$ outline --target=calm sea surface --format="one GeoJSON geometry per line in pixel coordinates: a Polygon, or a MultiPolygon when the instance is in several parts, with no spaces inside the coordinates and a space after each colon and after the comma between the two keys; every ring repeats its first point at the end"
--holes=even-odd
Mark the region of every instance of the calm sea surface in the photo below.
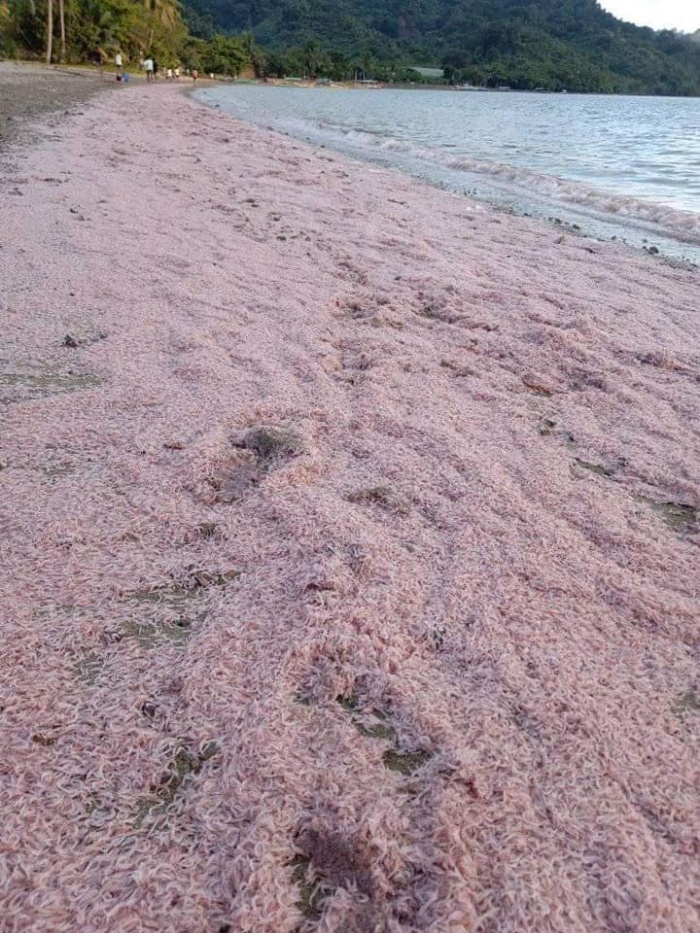
{"type": "Polygon", "coordinates": [[[376,90],[228,85],[199,91],[197,97],[246,120],[367,160],[386,165],[512,210],[574,223],[592,235],[607,238],[615,236],[634,245],[654,245],[668,253],[700,262],[700,99],[653,98],[509,93],[505,92],[376,90]]]}

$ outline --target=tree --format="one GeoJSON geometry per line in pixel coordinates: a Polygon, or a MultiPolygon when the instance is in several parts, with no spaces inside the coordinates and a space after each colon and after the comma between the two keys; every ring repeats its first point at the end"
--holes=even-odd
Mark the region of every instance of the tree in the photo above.
{"type": "Polygon", "coordinates": [[[53,36],[53,0],[47,0],[47,12],[46,35],[46,60],[47,64],[50,64],[52,60],[53,36]]]}
{"type": "Polygon", "coordinates": [[[61,46],[60,61],[63,62],[66,60],[66,37],[65,14],[65,7],[64,0],[58,0],[59,6],[59,15],[60,37],[61,46]]]}
{"type": "Polygon", "coordinates": [[[145,0],[145,8],[154,22],[166,27],[170,27],[179,21],[181,13],[180,5],[178,0],[145,0]]]}
{"type": "Polygon", "coordinates": [[[304,76],[313,79],[328,76],[332,68],[329,56],[316,40],[310,40],[304,46],[302,50],[302,66],[304,76]]]}
{"type": "Polygon", "coordinates": [[[240,73],[250,60],[241,42],[236,38],[217,35],[205,45],[202,61],[202,67],[205,72],[235,77],[240,73]]]}

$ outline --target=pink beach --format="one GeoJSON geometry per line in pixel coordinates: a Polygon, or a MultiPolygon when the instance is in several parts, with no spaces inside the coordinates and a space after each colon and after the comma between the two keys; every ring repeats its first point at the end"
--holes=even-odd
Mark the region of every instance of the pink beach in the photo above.
{"type": "Polygon", "coordinates": [[[132,86],[104,94],[70,115],[51,117],[32,147],[14,149],[0,181],[0,419],[0,625],[0,931],[14,933],[690,933],[700,929],[700,276],[649,255],[586,239],[242,123],[201,106],[172,87],[132,86]]]}

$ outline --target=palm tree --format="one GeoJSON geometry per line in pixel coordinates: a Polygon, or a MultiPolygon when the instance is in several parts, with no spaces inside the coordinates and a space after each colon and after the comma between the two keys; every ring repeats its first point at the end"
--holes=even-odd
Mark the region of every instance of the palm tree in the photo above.
{"type": "Polygon", "coordinates": [[[46,63],[50,65],[52,58],[53,34],[53,0],[48,0],[47,5],[47,27],[46,50],[46,63]]]}
{"type": "Polygon", "coordinates": [[[61,48],[60,61],[65,63],[66,57],[66,39],[65,16],[65,0],[58,0],[59,8],[60,39],[61,43],[61,48]]]}
{"type": "Polygon", "coordinates": [[[180,3],[176,0],[145,0],[145,6],[147,11],[151,14],[158,25],[162,25],[168,27],[175,25],[180,18],[180,3]]]}
{"type": "Polygon", "coordinates": [[[146,22],[142,25],[148,28],[148,37],[144,33],[137,35],[140,30],[135,31],[133,38],[136,43],[143,52],[152,48],[156,31],[160,33],[161,29],[171,30],[181,23],[181,5],[179,0],[144,0],[144,8],[146,15],[146,22]]]}

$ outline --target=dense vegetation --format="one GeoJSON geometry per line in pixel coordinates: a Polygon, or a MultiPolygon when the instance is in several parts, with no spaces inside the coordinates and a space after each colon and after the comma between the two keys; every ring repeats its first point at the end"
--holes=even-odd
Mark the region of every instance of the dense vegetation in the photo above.
{"type": "Polygon", "coordinates": [[[217,29],[234,32],[247,29],[268,52],[259,65],[272,74],[287,73],[340,78],[359,75],[387,80],[407,78],[403,69],[409,64],[445,67],[449,80],[527,88],[578,91],[678,94],[700,94],[700,47],[690,39],[669,31],[659,33],[620,21],[604,11],[595,0],[186,0],[186,18],[191,30],[205,36],[217,29]]]}
{"type": "Polygon", "coordinates": [[[148,55],[154,56],[164,68],[179,64],[205,72],[236,76],[252,61],[252,36],[213,35],[207,40],[189,35],[178,0],[0,0],[0,55],[40,58],[58,62],[113,61],[117,50],[121,52],[126,65],[133,67],[148,55]]]}
{"type": "Polygon", "coordinates": [[[0,0],[0,54],[46,56],[49,33],[55,34],[51,60],[77,61],[112,57],[118,48],[132,64],[150,52],[165,65],[174,61],[209,72],[236,75],[251,64],[259,76],[329,77],[340,80],[355,77],[392,81],[422,80],[409,66],[444,68],[446,81],[536,89],[623,93],[700,94],[700,42],[670,31],[658,33],[620,21],[602,10],[595,0],[184,0],[184,9],[177,0],[0,0]]]}

